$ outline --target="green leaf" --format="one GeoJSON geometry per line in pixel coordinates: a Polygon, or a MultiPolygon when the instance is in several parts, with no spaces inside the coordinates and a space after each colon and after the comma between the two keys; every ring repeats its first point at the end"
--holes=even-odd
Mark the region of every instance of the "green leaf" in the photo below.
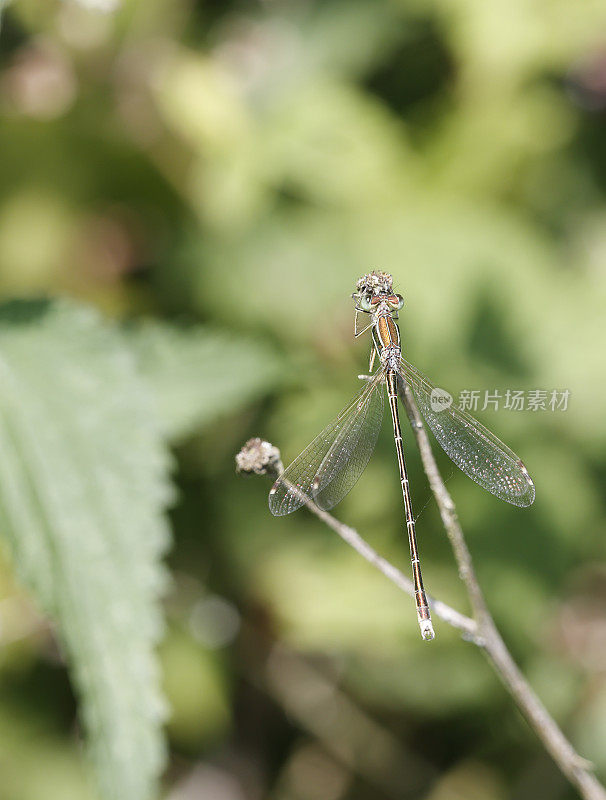
{"type": "Polygon", "coordinates": [[[163,626],[157,599],[165,580],[160,558],[169,540],[163,512],[169,499],[168,462],[146,387],[138,378],[133,357],[120,335],[100,320],[94,311],[66,302],[13,302],[0,307],[0,527],[9,540],[18,573],[56,624],[81,704],[80,710],[102,795],[107,800],[146,800],[154,795],[158,775],[165,761],[161,725],[164,715],[154,645],[163,626]]]}
{"type": "Polygon", "coordinates": [[[159,323],[148,323],[130,330],[129,335],[140,369],[153,390],[163,431],[171,440],[179,440],[223,415],[235,411],[278,385],[283,373],[281,359],[266,345],[260,342],[200,327],[178,328],[159,323]]]}

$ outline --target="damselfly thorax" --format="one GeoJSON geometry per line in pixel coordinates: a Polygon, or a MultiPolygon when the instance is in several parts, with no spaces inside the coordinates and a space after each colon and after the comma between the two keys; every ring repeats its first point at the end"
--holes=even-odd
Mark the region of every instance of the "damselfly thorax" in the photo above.
{"type": "Polygon", "coordinates": [[[381,364],[390,369],[398,370],[401,355],[399,330],[392,316],[394,312],[389,310],[387,304],[383,304],[373,325],[372,337],[373,337],[374,350],[371,356],[371,370],[374,353],[378,354],[381,364]]]}

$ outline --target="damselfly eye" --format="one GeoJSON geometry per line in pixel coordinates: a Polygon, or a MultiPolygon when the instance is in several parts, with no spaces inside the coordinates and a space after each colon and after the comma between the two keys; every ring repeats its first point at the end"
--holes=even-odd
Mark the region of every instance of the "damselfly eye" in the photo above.
{"type": "Polygon", "coordinates": [[[395,310],[399,310],[403,307],[404,301],[402,295],[396,294],[389,298],[389,302],[390,306],[393,306],[395,310]]]}
{"type": "Polygon", "coordinates": [[[371,310],[371,299],[365,295],[361,295],[359,299],[359,306],[362,310],[367,312],[371,310]]]}

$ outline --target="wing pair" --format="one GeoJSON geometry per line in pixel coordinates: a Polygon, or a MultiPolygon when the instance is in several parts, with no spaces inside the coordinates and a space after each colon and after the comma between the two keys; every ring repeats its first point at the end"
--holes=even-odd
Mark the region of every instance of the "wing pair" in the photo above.
{"type": "MultiPolygon", "coordinates": [[[[327,510],[336,505],[354,486],[367,464],[376,444],[383,415],[383,394],[384,372],[382,368],[374,375],[353,400],[310,444],[289,466],[274,484],[269,496],[270,511],[277,516],[288,514],[298,509],[310,497],[320,508],[327,510]]],[[[534,486],[522,460],[467,412],[439,403],[445,393],[437,388],[411,364],[402,358],[399,373],[400,380],[409,385],[422,415],[442,448],[459,468],[482,487],[501,499],[521,507],[532,505],[535,495],[534,486]]]]}

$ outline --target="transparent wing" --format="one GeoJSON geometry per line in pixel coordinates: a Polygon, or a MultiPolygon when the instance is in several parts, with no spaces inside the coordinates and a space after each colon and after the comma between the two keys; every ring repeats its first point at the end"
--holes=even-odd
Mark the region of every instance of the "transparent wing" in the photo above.
{"type": "Polygon", "coordinates": [[[379,380],[349,424],[340,430],[319,467],[311,487],[314,500],[319,507],[327,510],[337,505],[356,483],[366,466],[375,448],[383,417],[383,400],[382,381],[379,380]]]}
{"type": "Polygon", "coordinates": [[[453,407],[441,408],[437,401],[444,391],[437,388],[410,363],[402,359],[400,376],[411,388],[418,407],[438,442],[455,464],[469,477],[498,498],[515,505],[523,507],[531,505],[535,497],[534,485],[521,459],[494,435],[468,413],[453,407]]]}
{"type": "Polygon", "coordinates": [[[351,402],[307,447],[286,469],[273,485],[269,495],[269,506],[273,515],[280,516],[294,512],[302,505],[306,497],[313,499],[321,507],[327,509],[338,503],[353,486],[361,475],[373,451],[379,432],[383,402],[381,389],[383,372],[379,371],[363,388],[351,402]]]}

